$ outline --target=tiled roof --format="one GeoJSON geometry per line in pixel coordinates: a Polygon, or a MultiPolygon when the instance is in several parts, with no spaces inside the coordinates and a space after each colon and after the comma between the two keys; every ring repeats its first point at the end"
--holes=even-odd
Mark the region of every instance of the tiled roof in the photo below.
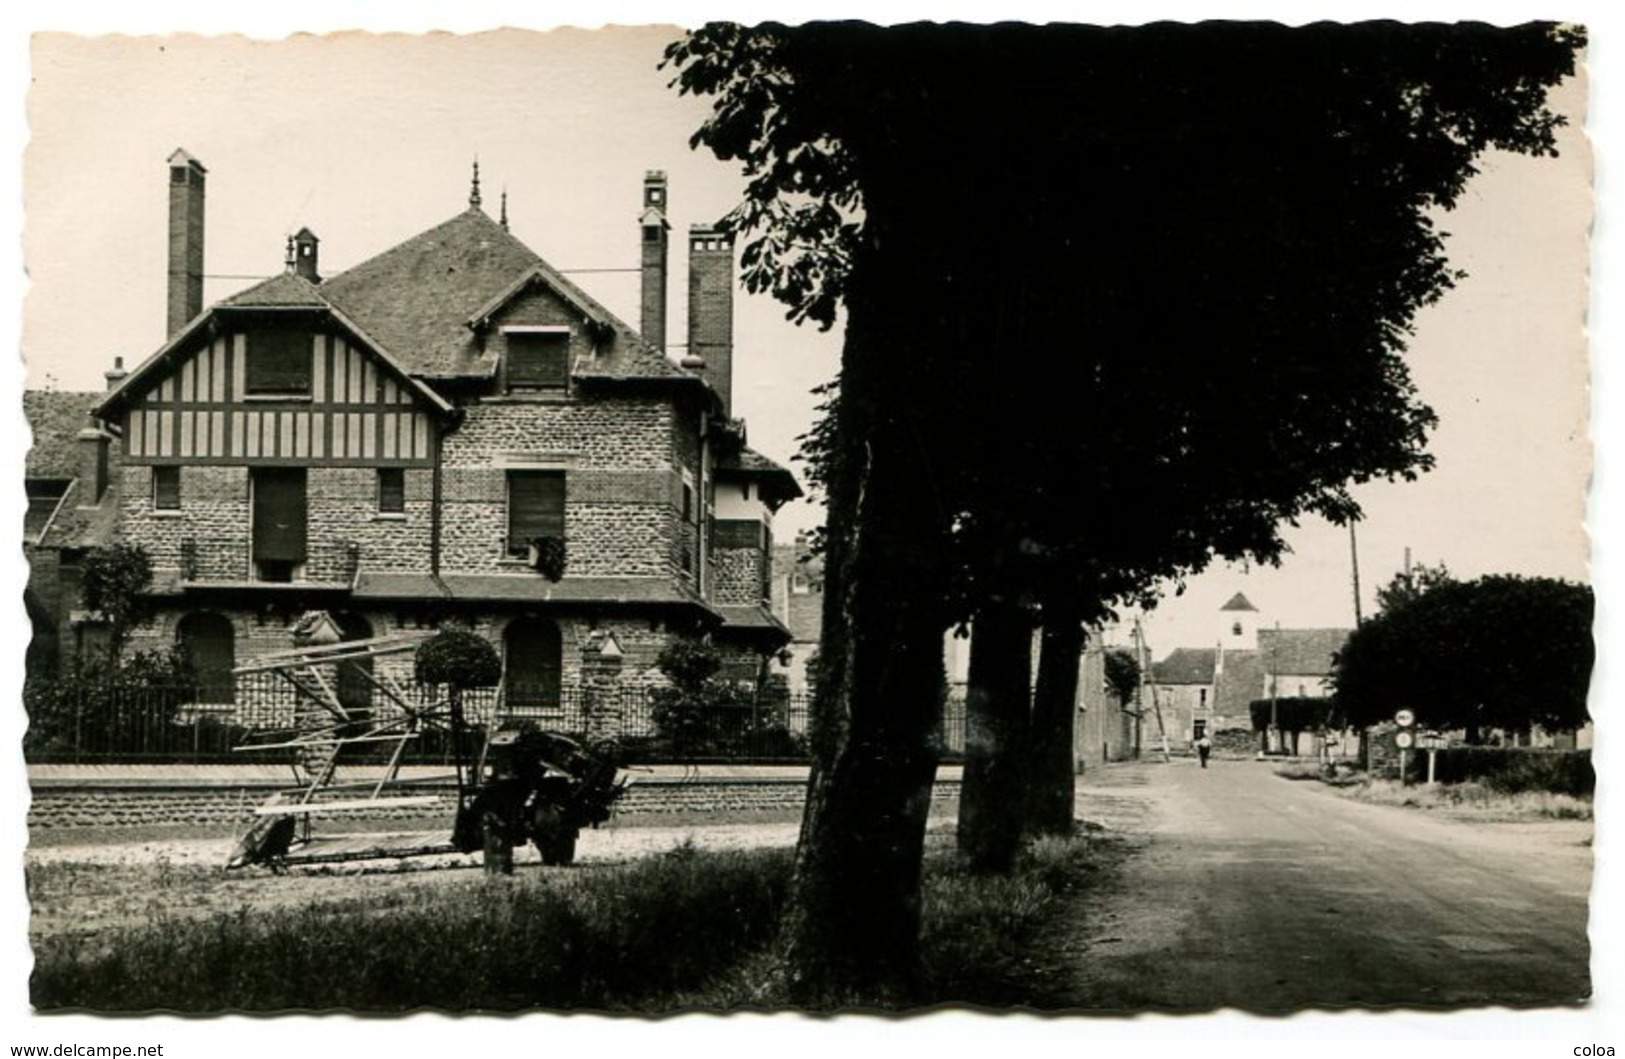
{"type": "Polygon", "coordinates": [[[476,601],[520,601],[570,603],[649,603],[688,604],[705,607],[704,603],[669,577],[566,577],[556,583],[534,574],[443,574],[440,580],[454,599],[476,601]]]}
{"type": "Polygon", "coordinates": [[[471,324],[499,309],[505,300],[524,291],[531,280],[546,285],[593,320],[610,328],[615,338],[590,361],[575,365],[576,376],[601,379],[660,378],[700,381],[644,342],[636,333],[482,211],[473,208],[321,283],[319,293],[373,336],[410,373],[429,378],[490,374],[495,368],[494,355],[483,348],[471,324]]]}
{"type": "Polygon", "coordinates": [[[26,419],[33,435],[32,444],[27,456],[25,473],[27,477],[68,479],[77,477],[79,472],[79,456],[76,440],[78,433],[90,425],[90,411],[104,394],[97,392],[77,392],[28,390],[23,395],[23,405],[26,419]]]}
{"type": "Polygon", "coordinates": [[[1220,608],[1221,612],[1238,611],[1251,611],[1256,612],[1257,608],[1247,599],[1243,593],[1237,592],[1229,601],[1220,608]]]}
{"type": "Polygon", "coordinates": [[[1153,663],[1149,678],[1153,683],[1171,685],[1204,685],[1213,683],[1214,679],[1216,650],[1212,648],[1177,648],[1161,661],[1153,663]]]}
{"type": "Polygon", "coordinates": [[[97,547],[111,543],[116,537],[118,513],[117,478],[113,478],[98,505],[86,507],[79,507],[83,494],[84,483],[76,481],[65,497],[39,543],[44,547],[77,549],[97,547]]]}
{"type": "Polygon", "coordinates": [[[1323,676],[1331,672],[1333,655],[1343,647],[1352,630],[1339,628],[1318,628],[1314,629],[1261,629],[1258,633],[1258,652],[1270,672],[1280,675],[1301,675],[1323,676]]]}
{"type": "Polygon", "coordinates": [[[315,285],[300,275],[285,272],[263,281],[222,301],[219,305],[235,307],[301,307],[324,308],[329,304],[315,285]]]}
{"type": "Polygon", "coordinates": [[[789,638],[790,630],[765,608],[759,605],[718,605],[713,608],[720,613],[724,620],[724,628],[774,630],[789,638]]]}
{"type": "Polygon", "coordinates": [[[764,489],[772,489],[776,500],[785,501],[800,497],[804,494],[791,471],[769,458],[747,447],[741,446],[737,452],[718,461],[717,470],[719,474],[751,478],[761,481],[764,489]]]}
{"type": "Polygon", "coordinates": [[[109,484],[98,505],[84,507],[83,483],[78,481],[79,469],[78,433],[91,425],[90,411],[105,394],[97,392],[24,391],[24,411],[33,436],[25,467],[25,477],[72,480],[49,522],[33,527],[34,531],[45,530],[37,543],[51,548],[90,548],[113,540],[117,524],[119,447],[115,441],[109,450],[109,484]]]}
{"type": "Polygon", "coordinates": [[[322,294],[367,329],[414,373],[432,376],[488,373],[495,367],[491,355],[481,350],[466,320],[535,264],[537,257],[483,213],[472,208],[323,282],[322,294]]]}

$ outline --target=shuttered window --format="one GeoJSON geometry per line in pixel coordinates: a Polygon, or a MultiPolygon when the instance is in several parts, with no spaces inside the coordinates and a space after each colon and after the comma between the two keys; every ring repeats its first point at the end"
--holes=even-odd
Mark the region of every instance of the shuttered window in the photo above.
{"type": "Polygon", "coordinates": [[[562,389],[568,382],[568,362],[569,336],[567,332],[529,332],[511,331],[506,333],[507,347],[507,386],[510,391],[519,390],[562,389]]]}
{"type": "Polygon", "coordinates": [[[565,474],[561,471],[509,471],[508,476],[508,554],[524,557],[532,541],[539,537],[563,537],[565,526],[565,474]]]}
{"type": "Polygon", "coordinates": [[[158,510],[179,510],[181,506],[181,468],[177,466],[155,466],[153,470],[153,507],[158,510]]]}
{"type": "Polygon", "coordinates": [[[400,468],[381,468],[378,472],[378,494],[377,509],[380,514],[399,514],[405,512],[405,471],[400,468]]]}
{"type": "Polygon", "coordinates": [[[288,330],[266,330],[247,333],[246,341],[245,389],[248,394],[308,394],[311,389],[313,350],[311,335],[305,332],[288,330]]]}
{"type": "Polygon", "coordinates": [[[307,556],[306,523],[306,473],[304,468],[260,468],[253,471],[253,557],[255,562],[281,565],[303,563],[307,556]]]}

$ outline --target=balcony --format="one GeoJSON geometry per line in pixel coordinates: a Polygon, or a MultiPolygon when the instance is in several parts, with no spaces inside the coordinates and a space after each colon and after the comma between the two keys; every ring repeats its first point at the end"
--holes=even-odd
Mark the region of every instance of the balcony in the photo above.
{"type": "Polygon", "coordinates": [[[183,587],[206,586],[287,584],[308,587],[348,588],[354,584],[361,564],[361,546],[352,540],[311,541],[304,563],[274,564],[254,561],[249,541],[188,537],[181,540],[179,546],[180,581],[183,587]]]}

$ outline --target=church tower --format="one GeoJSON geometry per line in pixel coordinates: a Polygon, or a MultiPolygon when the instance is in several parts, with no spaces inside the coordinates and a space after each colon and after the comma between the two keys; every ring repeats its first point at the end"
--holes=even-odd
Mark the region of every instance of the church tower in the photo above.
{"type": "Polygon", "coordinates": [[[1257,634],[1261,612],[1239,591],[1219,610],[1218,644],[1222,651],[1234,651],[1238,650],[1253,651],[1258,649],[1257,634]]]}

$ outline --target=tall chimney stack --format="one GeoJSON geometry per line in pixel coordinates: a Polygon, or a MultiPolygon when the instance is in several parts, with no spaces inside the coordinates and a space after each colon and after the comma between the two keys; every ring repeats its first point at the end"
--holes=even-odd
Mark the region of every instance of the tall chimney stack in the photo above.
{"type": "Polygon", "coordinates": [[[643,190],[643,209],[640,219],[641,245],[641,334],[648,343],[663,351],[666,344],[668,236],[670,226],[667,220],[667,188],[666,175],[662,170],[646,171],[643,190]]]}
{"type": "Polygon", "coordinates": [[[692,225],[689,234],[688,356],[699,362],[699,371],[721,398],[724,416],[731,416],[734,263],[733,234],[725,224],[692,225]]]}
{"type": "Polygon", "coordinates": [[[202,312],[203,304],[205,171],[205,167],[180,148],[169,157],[169,227],[167,321],[167,334],[172,337],[202,312]]]}

